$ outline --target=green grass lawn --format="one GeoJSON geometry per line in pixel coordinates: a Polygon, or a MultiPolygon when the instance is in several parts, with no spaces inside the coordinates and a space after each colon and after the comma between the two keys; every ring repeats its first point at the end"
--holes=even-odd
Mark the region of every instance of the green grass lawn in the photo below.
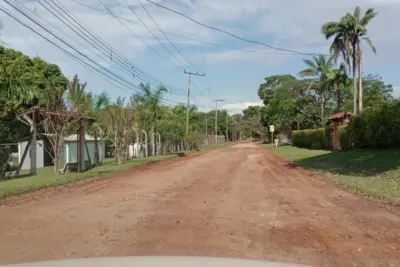
{"type": "Polygon", "coordinates": [[[280,146],[277,148],[272,148],[286,159],[292,161],[301,167],[319,172],[324,176],[347,188],[355,190],[362,194],[375,197],[392,204],[400,205],[400,149],[385,149],[380,150],[370,149],[358,149],[342,152],[335,152],[320,150],[313,150],[305,149],[289,146],[280,146]]]}
{"type": "Polygon", "coordinates": [[[7,196],[15,195],[19,195],[23,193],[37,190],[43,188],[59,185],[63,185],[93,177],[110,176],[119,172],[124,171],[139,165],[173,158],[178,156],[175,154],[170,155],[163,155],[126,161],[121,164],[117,164],[113,159],[106,159],[103,165],[91,169],[83,173],[73,173],[57,176],[55,175],[53,166],[38,169],[38,175],[36,176],[22,178],[10,180],[0,181],[0,199],[1,199],[7,196]]]}

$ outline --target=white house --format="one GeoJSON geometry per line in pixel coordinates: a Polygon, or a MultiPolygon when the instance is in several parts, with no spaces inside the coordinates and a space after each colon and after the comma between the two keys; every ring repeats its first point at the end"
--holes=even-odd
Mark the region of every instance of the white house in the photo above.
{"type": "MultiPolygon", "coordinates": [[[[77,135],[76,134],[64,137],[64,143],[62,149],[61,154],[60,169],[67,163],[72,163],[77,162],[77,135]]],[[[44,148],[44,144],[43,140],[37,140],[37,163],[36,167],[40,168],[44,167],[46,150],[44,148]]],[[[95,150],[95,138],[89,135],[85,135],[85,141],[87,145],[89,152],[91,164],[94,164],[95,150]]],[[[29,141],[19,141],[18,144],[18,163],[21,162],[22,157],[26,147],[29,141]]],[[[103,141],[100,142],[100,138],[98,138],[99,160],[103,162],[105,155],[105,142],[103,141]]],[[[29,150],[22,165],[22,170],[30,170],[30,152],[29,150]]],[[[84,149],[85,161],[90,159],[87,154],[86,147],[84,149]]]]}
{"type": "MultiPolygon", "coordinates": [[[[37,158],[37,163],[35,167],[40,168],[44,167],[44,155],[45,153],[43,140],[37,140],[36,152],[37,158]]],[[[18,144],[18,163],[20,163],[22,159],[23,154],[28,143],[28,141],[19,141],[18,144]]],[[[30,150],[29,150],[22,165],[22,170],[29,170],[30,168],[30,150]]]]}
{"type": "MultiPolygon", "coordinates": [[[[77,162],[77,150],[78,146],[77,135],[73,134],[64,138],[64,144],[62,148],[61,155],[60,167],[62,167],[67,163],[73,163],[77,162]]],[[[91,164],[94,164],[95,156],[95,138],[89,135],[85,134],[85,142],[89,151],[90,159],[91,164]]],[[[105,155],[105,142],[100,140],[98,137],[97,144],[98,142],[99,158],[100,162],[103,162],[105,155]]],[[[89,162],[89,156],[88,158],[86,146],[84,148],[84,160],[89,162]]]]}

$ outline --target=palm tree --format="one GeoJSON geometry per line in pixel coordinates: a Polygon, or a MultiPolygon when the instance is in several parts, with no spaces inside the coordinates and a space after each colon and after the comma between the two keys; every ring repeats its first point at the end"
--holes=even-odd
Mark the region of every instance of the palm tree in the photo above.
{"type": "Polygon", "coordinates": [[[326,85],[331,88],[332,88],[334,93],[336,97],[336,104],[337,102],[336,111],[338,112],[341,110],[344,98],[345,93],[349,87],[351,82],[347,76],[345,64],[341,63],[343,64],[340,64],[339,68],[331,71],[331,72],[327,74],[327,78],[326,85]]]}
{"type": "Polygon", "coordinates": [[[155,130],[158,120],[160,120],[162,116],[162,112],[161,101],[164,94],[167,90],[164,86],[159,86],[156,90],[152,90],[149,85],[140,84],[140,88],[143,94],[138,94],[134,96],[134,100],[136,104],[141,122],[142,126],[145,122],[149,126],[151,133],[152,155],[155,155],[155,130]]]}
{"type": "Polygon", "coordinates": [[[85,91],[87,84],[86,82],[82,84],[80,82],[78,75],[74,75],[73,79],[69,82],[68,87],[68,93],[66,97],[68,102],[69,110],[71,111],[80,113],[89,111],[88,110],[89,106],[88,96],[91,93],[87,94],[85,91]]]}
{"type": "Polygon", "coordinates": [[[348,13],[337,22],[328,22],[323,25],[321,30],[327,39],[334,37],[331,47],[331,53],[337,58],[338,54],[341,53],[347,66],[350,66],[350,55],[352,59],[353,89],[354,98],[353,101],[353,113],[357,113],[357,90],[356,73],[358,68],[359,82],[359,86],[358,90],[359,94],[359,111],[362,112],[363,108],[362,68],[362,54],[361,41],[364,39],[376,55],[376,49],[370,38],[367,35],[367,24],[378,14],[372,9],[368,9],[362,18],[360,15],[361,11],[360,7],[356,7],[353,14],[348,13]]]}
{"type": "Polygon", "coordinates": [[[88,98],[89,104],[89,108],[88,114],[93,117],[97,120],[91,125],[91,129],[94,135],[95,141],[95,164],[98,165],[100,161],[98,143],[97,139],[100,135],[100,142],[101,144],[104,135],[105,129],[104,131],[105,126],[103,124],[104,120],[100,119],[106,114],[104,114],[110,104],[110,100],[108,95],[104,92],[101,94],[93,97],[90,94],[88,98]]]}
{"type": "MultiPolygon", "coordinates": [[[[4,105],[8,102],[13,103],[8,107],[16,107],[24,102],[28,102],[33,101],[36,95],[36,91],[35,88],[31,86],[27,86],[21,81],[7,74],[5,65],[0,71],[0,116],[7,110],[3,110],[9,105],[4,105]]],[[[0,146],[0,180],[5,176],[5,166],[8,161],[10,156],[11,146],[0,146]]],[[[7,127],[3,128],[7,131],[7,127]]],[[[4,127],[1,124],[0,128],[4,127]]]]}
{"type": "Polygon", "coordinates": [[[4,95],[6,99],[13,101],[21,102],[30,101],[34,99],[37,93],[34,87],[25,85],[25,83],[16,78],[12,76],[7,74],[7,71],[4,65],[0,72],[0,95],[4,95]]]}
{"type": "Polygon", "coordinates": [[[299,72],[299,76],[304,77],[316,77],[319,81],[319,87],[321,110],[321,123],[323,128],[325,124],[324,113],[326,99],[325,95],[327,87],[325,83],[327,79],[327,74],[330,73],[333,66],[333,57],[326,58],[322,55],[318,56],[314,56],[312,60],[308,58],[302,61],[309,67],[299,72]]]}
{"type": "Polygon", "coordinates": [[[110,135],[110,139],[114,138],[114,144],[115,160],[118,164],[122,164],[123,157],[122,154],[122,142],[121,138],[123,134],[123,115],[125,104],[125,98],[119,97],[116,102],[112,105],[110,105],[107,109],[106,119],[109,121],[108,126],[109,127],[108,132],[111,136],[110,135]]]}

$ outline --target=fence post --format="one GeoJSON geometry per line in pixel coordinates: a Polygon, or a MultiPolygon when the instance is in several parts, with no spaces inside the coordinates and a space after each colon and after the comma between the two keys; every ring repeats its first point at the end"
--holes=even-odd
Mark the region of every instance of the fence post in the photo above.
{"type": "Polygon", "coordinates": [[[148,142],[147,144],[148,141],[147,136],[147,132],[142,129],[142,131],[145,135],[145,157],[148,157],[148,142]]]}

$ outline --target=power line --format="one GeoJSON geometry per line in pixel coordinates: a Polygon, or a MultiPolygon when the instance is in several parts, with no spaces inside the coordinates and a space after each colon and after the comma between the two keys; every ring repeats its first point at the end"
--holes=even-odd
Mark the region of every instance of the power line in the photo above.
{"type": "MultiPolygon", "coordinates": [[[[163,35],[172,46],[175,50],[188,64],[190,66],[194,69],[200,72],[203,72],[195,66],[189,62],[176,46],[173,44],[169,38],[161,28],[158,24],[153,18],[150,13],[145,7],[142,3],[141,0],[137,0],[148,15],[153,22],[161,32],[163,35]]],[[[123,0],[125,1],[127,0],[123,0]]]]}
{"type": "MultiPolygon", "coordinates": [[[[209,29],[224,33],[231,36],[235,38],[246,42],[260,45],[276,50],[294,53],[297,54],[311,56],[320,55],[322,54],[312,53],[306,53],[284,48],[275,47],[261,42],[247,39],[222,29],[211,26],[208,25],[198,21],[180,12],[164,6],[160,4],[154,2],[150,0],[145,0],[148,2],[154,5],[174,13],[184,17],[192,21],[193,22],[209,29]]],[[[322,56],[326,56],[328,55],[324,55],[322,56]]]]}
{"type": "MultiPolygon", "coordinates": [[[[118,83],[119,83],[123,86],[127,86],[126,85],[117,80],[113,77],[112,76],[108,76],[108,74],[103,72],[89,64],[60,46],[43,35],[35,30],[31,27],[26,24],[1,7],[0,6],[0,10],[4,12],[6,14],[25,27],[29,29],[50,43],[58,48],[71,57],[94,70],[98,72],[103,75],[104,75],[118,83]]],[[[18,10],[18,9],[13,6],[6,1],[8,0],[5,0],[6,3],[10,5],[14,8],[18,10]]]]}
{"type": "Polygon", "coordinates": [[[152,51],[161,58],[165,60],[167,62],[172,64],[175,68],[180,69],[182,69],[181,68],[177,66],[177,65],[170,61],[166,58],[160,54],[146,43],[136,34],[127,26],[123,23],[121,19],[112,12],[101,0],[97,0],[108,12],[109,14],[119,21],[120,25],[121,24],[129,31],[138,39],[144,44],[152,51]]]}
{"type": "MultiPolygon", "coordinates": [[[[112,49],[107,48],[106,52],[103,49],[98,43],[89,37],[89,38],[85,37],[88,35],[86,33],[82,31],[82,29],[73,24],[69,19],[70,18],[67,17],[58,10],[56,8],[52,7],[55,12],[51,11],[50,9],[51,5],[45,0],[43,1],[50,7],[48,7],[41,2],[38,3],[42,5],[42,7],[43,7],[55,17],[59,20],[76,34],[84,40],[91,46],[95,47],[99,52],[107,58],[109,58],[109,55],[112,55],[112,49]],[[69,22],[70,23],[75,27],[70,26],[69,22]],[[59,15],[63,17],[61,19],[59,15]],[[54,13],[56,12],[57,14],[54,13]]],[[[132,75],[133,73],[131,68],[126,68],[126,66],[122,64],[118,66],[122,66],[124,72],[125,69],[128,73],[128,74],[132,75]]],[[[68,17],[69,15],[69,14],[65,12],[65,11],[61,9],[68,17]]],[[[70,38],[74,40],[74,38],[70,37],[70,38]]],[[[60,31],[63,33],[65,32],[60,31]]],[[[86,46],[83,47],[87,48],[86,46]]],[[[60,8],[59,5],[58,8],[60,8]]]]}
{"type": "MultiPolygon", "coordinates": [[[[122,58],[123,62],[128,65],[128,67],[133,69],[136,70],[135,76],[144,81],[147,83],[151,84],[148,79],[152,80],[158,83],[165,84],[161,81],[160,81],[153,77],[147,74],[124,57],[119,55],[113,47],[105,42],[101,40],[101,38],[95,34],[86,29],[84,24],[64,10],[56,3],[55,3],[58,7],[80,27],[83,29],[98,42],[106,49],[106,53],[110,51],[112,56],[113,51],[115,53],[117,57],[122,58]],[[145,78],[141,77],[144,76],[145,78]]],[[[184,94],[184,90],[180,89],[181,90],[172,88],[174,87],[168,86],[171,92],[176,91],[176,92],[180,91],[181,94],[184,94]]],[[[60,4],[65,10],[66,8],[60,4]]]]}
{"type": "MultiPolygon", "coordinates": [[[[138,88],[137,86],[129,82],[103,67],[93,60],[80,52],[50,31],[44,27],[39,23],[26,14],[17,7],[12,4],[8,1],[4,0],[6,3],[16,10],[21,14],[37,25],[51,35],[60,41],[79,54],[105,71],[102,71],[94,67],[68,51],[46,37],[42,34],[38,32],[30,26],[23,22],[19,19],[14,16],[4,8],[0,7],[0,10],[28,29],[40,36],[47,41],[58,48],[66,54],[71,57],[90,68],[114,81],[130,90],[140,93],[141,92],[133,88],[138,88]]],[[[178,103],[173,101],[164,99],[166,101],[172,103],[178,103]]]]}
{"type": "MultiPolygon", "coordinates": [[[[274,55],[291,56],[295,56],[300,54],[286,53],[274,53],[263,51],[247,49],[231,47],[198,39],[181,35],[163,30],[158,29],[148,26],[147,25],[148,28],[156,31],[163,32],[166,34],[184,39],[191,41],[192,41],[217,47],[229,50],[233,50],[245,52],[250,53],[256,53],[274,55]]],[[[103,14],[109,14],[102,10],[92,6],[86,4],[76,0],[71,0],[71,1],[103,14]]],[[[136,21],[119,16],[115,16],[122,20],[138,25],[144,27],[144,24],[140,23],[136,21]]]]}
{"type": "MultiPolygon", "coordinates": [[[[160,40],[150,29],[137,14],[131,7],[127,1],[125,0],[124,1],[130,10],[139,20],[146,28],[148,32],[152,35],[161,46],[174,58],[175,56],[164,44],[164,43],[160,41],[160,40]]],[[[179,61],[185,65],[185,61],[184,63],[180,58],[176,57],[179,61]]]]}
{"type": "MultiPolygon", "coordinates": [[[[157,83],[163,84],[163,82],[156,79],[146,74],[138,68],[127,59],[119,55],[114,48],[102,41],[100,37],[88,30],[82,22],[75,18],[66,11],[64,6],[53,1],[53,2],[64,14],[60,13],[56,8],[52,7],[57,13],[61,15],[65,19],[62,19],[55,14],[47,7],[41,3],[42,6],[78,35],[88,43],[92,46],[96,46],[97,50],[101,53],[107,58],[109,57],[109,53],[112,61],[113,61],[122,68],[130,75],[132,75],[154,87],[157,87],[150,82],[149,79],[154,81],[157,83]],[[112,59],[112,54],[115,54],[115,60],[112,59]],[[73,26],[72,28],[66,21],[72,24],[73,26]],[[73,29],[74,26],[77,30],[73,29]],[[132,71],[135,70],[135,73],[132,71]]],[[[180,95],[184,95],[184,91],[176,89],[169,88],[169,92],[180,95]]],[[[44,1],[51,7],[51,5],[45,0],[44,1]]]]}
{"type": "Polygon", "coordinates": [[[135,33],[118,18],[101,0],[97,0],[108,12],[111,15],[116,19],[118,20],[120,24],[121,24],[129,31],[140,41],[149,49],[158,56],[164,60],[169,63],[173,66],[178,69],[182,69],[172,62],[171,62],[165,57],[159,53],[145,42],[135,33]]]}

